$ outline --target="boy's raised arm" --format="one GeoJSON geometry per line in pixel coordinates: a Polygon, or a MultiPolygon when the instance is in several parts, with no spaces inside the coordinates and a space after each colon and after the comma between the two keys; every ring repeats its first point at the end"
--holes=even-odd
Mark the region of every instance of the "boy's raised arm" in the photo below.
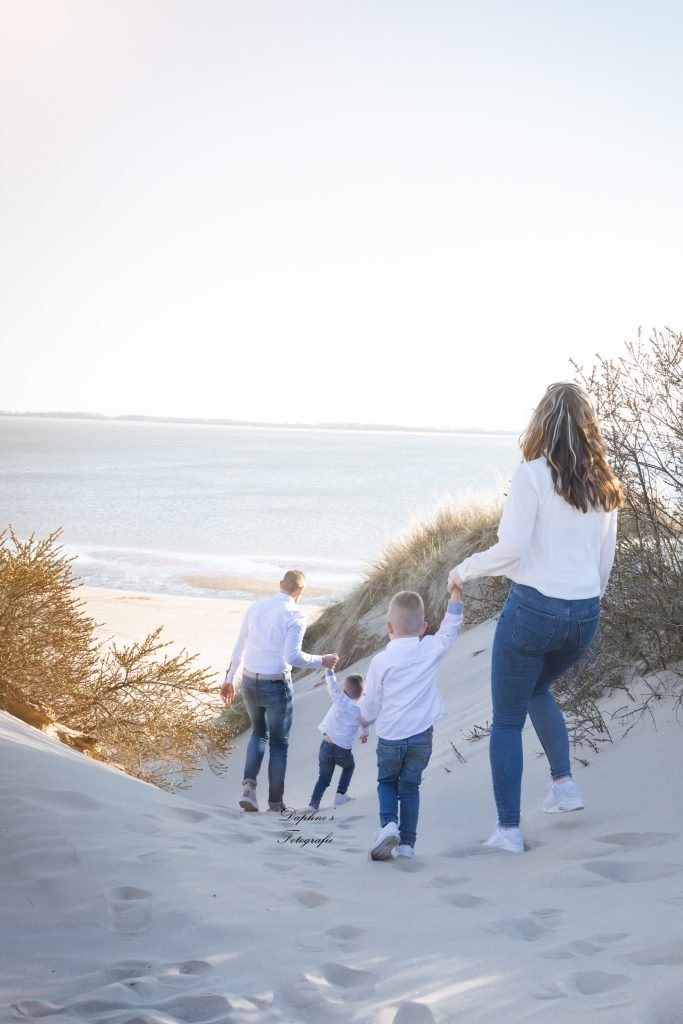
{"type": "Polygon", "coordinates": [[[442,645],[444,655],[455,640],[463,623],[464,615],[464,607],[462,601],[462,593],[459,588],[453,586],[449,591],[449,600],[446,611],[440,627],[433,638],[442,645]]]}

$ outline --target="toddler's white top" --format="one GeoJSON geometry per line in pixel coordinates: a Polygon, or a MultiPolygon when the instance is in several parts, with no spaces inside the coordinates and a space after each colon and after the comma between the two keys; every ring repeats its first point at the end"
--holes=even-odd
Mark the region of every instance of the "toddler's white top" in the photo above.
{"type": "Polygon", "coordinates": [[[360,726],[360,712],[359,703],[351,698],[339,688],[334,671],[328,668],[325,674],[327,688],[333,703],[323,720],[318,727],[322,733],[330,737],[336,745],[347,749],[351,748],[359,728],[362,735],[368,736],[368,728],[360,726]]]}
{"type": "Polygon", "coordinates": [[[589,598],[604,594],[614,559],[617,527],[617,510],[610,512],[591,509],[584,513],[572,506],[555,491],[549,466],[545,457],[521,464],[514,473],[498,531],[499,542],[486,551],[472,555],[456,567],[463,581],[486,576],[505,575],[515,582],[535,588],[546,596],[568,600],[589,598]]]}

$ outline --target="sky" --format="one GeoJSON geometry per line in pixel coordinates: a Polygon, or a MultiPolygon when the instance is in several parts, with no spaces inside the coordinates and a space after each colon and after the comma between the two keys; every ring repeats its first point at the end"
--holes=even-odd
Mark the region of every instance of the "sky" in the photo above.
{"type": "Polygon", "coordinates": [[[266,422],[352,422],[477,429],[519,429],[551,380],[571,379],[570,358],[589,366],[597,354],[615,358],[640,328],[683,328],[683,130],[683,4],[658,0],[537,0],[272,0],[0,0],[0,411],[50,410],[245,419],[266,422]]]}

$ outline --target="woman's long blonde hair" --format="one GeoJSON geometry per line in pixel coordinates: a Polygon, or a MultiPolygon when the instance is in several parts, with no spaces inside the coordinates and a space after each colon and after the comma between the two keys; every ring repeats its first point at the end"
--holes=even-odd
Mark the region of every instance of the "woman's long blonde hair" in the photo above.
{"type": "Polygon", "coordinates": [[[519,440],[524,462],[544,457],[549,465],[555,489],[569,504],[583,512],[590,508],[610,511],[623,505],[623,487],[608,463],[606,457],[606,448],[590,398],[582,388],[575,383],[552,383],[535,410],[527,427],[519,440]]]}

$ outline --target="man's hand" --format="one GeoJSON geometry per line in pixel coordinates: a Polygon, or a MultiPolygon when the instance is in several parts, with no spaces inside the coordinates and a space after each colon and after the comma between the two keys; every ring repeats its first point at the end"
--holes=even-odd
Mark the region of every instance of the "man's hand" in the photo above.
{"type": "Polygon", "coordinates": [[[453,600],[462,600],[462,594],[463,582],[456,568],[453,568],[448,576],[447,589],[453,600]]]}
{"type": "Polygon", "coordinates": [[[366,744],[369,738],[365,735],[360,735],[359,739],[361,744],[366,744]]]}
{"type": "Polygon", "coordinates": [[[334,669],[339,661],[339,656],[335,653],[333,654],[327,654],[322,657],[322,666],[326,669],[334,669]]]}
{"type": "Polygon", "coordinates": [[[220,687],[220,697],[224,704],[228,705],[232,703],[235,693],[234,684],[226,682],[220,687]]]}

